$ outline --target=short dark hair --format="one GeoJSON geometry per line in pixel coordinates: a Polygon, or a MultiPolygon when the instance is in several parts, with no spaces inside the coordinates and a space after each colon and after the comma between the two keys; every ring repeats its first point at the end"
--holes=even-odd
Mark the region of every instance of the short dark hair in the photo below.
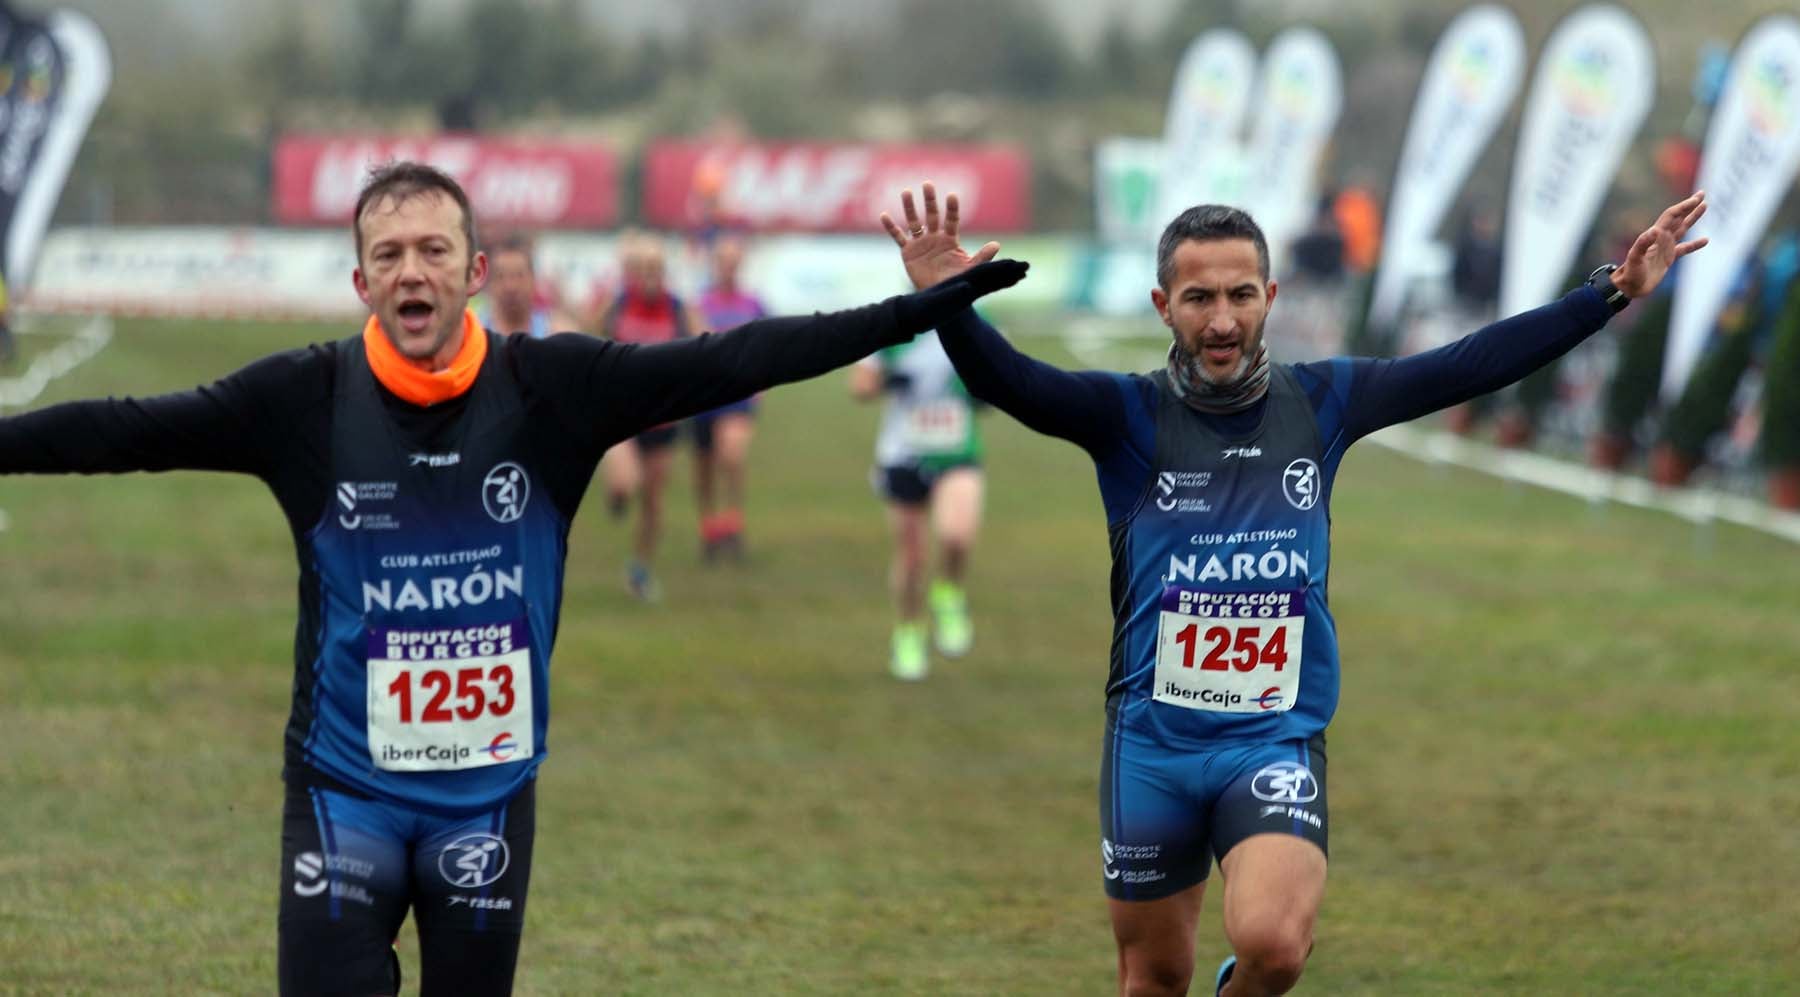
{"type": "Polygon", "coordinates": [[[388,198],[401,202],[426,193],[440,193],[450,197],[460,208],[462,215],[462,228],[468,247],[471,262],[477,247],[474,216],[468,196],[458,182],[444,171],[422,163],[400,160],[377,165],[371,168],[357,200],[353,217],[353,230],[359,264],[363,253],[361,220],[367,208],[388,198]]]}
{"type": "Polygon", "coordinates": [[[1251,241],[1257,252],[1260,277],[1265,284],[1269,280],[1271,267],[1267,240],[1261,228],[1248,213],[1230,206],[1215,204],[1203,204],[1186,209],[1166,226],[1159,240],[1157,254],[1157,281],[1166,292],[1174,279],[1174,254],[1183,242],[1243,239],[1251,241]]]}
{"type": "Polygon", "coordinates": [[[504,252],[517,252],[525,258],[529,270],[535,270],[535,246],[533,240],[525,233],[513,232],[496,239],[489,251],[490,259],[504,252]]]}

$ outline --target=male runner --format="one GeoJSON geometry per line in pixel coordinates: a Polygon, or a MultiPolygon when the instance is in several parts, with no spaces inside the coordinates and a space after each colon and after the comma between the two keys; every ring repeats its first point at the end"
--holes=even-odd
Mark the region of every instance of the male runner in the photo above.
{"type": "MultiPolygon", "coordinates": [[[[1168,225],[1159,241],[1153,304],[1173,335],[1166,368],[1142,375],[1063,371],[1019,354],[970,309],[937,328],[969,391],[1037,430],[1081,445],[1095,461],[1112,545],[1113,633],[1100,786],[1103,874],[1119,958],[1121,993],[1186,994],[1193,971],[1197,915],[1214,855],[1224,876],[1224,927],[1234,953],[1220,968],[1214,987],[1231,997],[1284,993],[1295,985],[1307,959],[1326,878],[1327,822],[1324,737],[1339,691],[1335,625],[1327,606],[1329,499],[1334,475],[1348,445],[1369,433],[1504,386],[1574,347],[1630,301],[1655,289],[1674,259],[1701,248],[1706,240],[1680,241],[1706,208],[1700,192],[1665,210],[1616,268],[1604,267],[1560,301],[1496,323],[1445,347],[1403,359],[1339,359],[1295,365],[1274,364],[1263,341],[1263,326],[1276,294],[1263,232],[1241,211],[1211,204],[1188,209],[1168,225]]],[[[957,244],[958,208],[953,194],[940,221],[934,189],[925,185],[922,223],[908,191],[901,196],[906,228],[882,216],[915,285],[926,286],[994,256],[995,242],[969,255],[957,244]]]]}
{"type": "Polygon", "coordinates": [[[192,469],[251,473],[270,485],[293,531],[301,575],[293,702],[286,741],[279,936],[279,986],[284,994],[393,994],[391,943],[409,905],[418,923],[424,994],[501,995],[510,989],[523,922],[533,842],[534,775],[547,750],[549,664],[558,623],[568,528],[602,451],[633,433],[775,384],[815,375],[923,331],[981,294],[1016,282],[1024,264],[1004,263],[931,290],[851,311],[755,322],[725,337],[704,335],[649,348],[576,336],[502,336],[481,328],[465,305],[489,276],[465,194],[452,178],[427,166],[397,162],[372,173],[352,216],[359,262],[352,281],[371,314],[359,336],[264,358],[208,387],[161,397],[74,402],[0,420],[0,474],[192,469]]]}
{"type": "Polygon", "coordinates": [[[860,400],[888,397],[877,439],[872,484],[887,504],[895,551],[889,577],[898,617],[890,642],[890,671],[904,682],[924,679],[929,673],[928,639],[921,617],[927,604],[928,532],[935,535],[939,549],[939,576],[930,583],[928,598],[937,650],[951,659],[967,653],[974,638],[963,585],[969,556],[979,526],[984,482],[980,463],[982,446],[973,403],[933,331],[884,350],[850,367],[852,394],[860,400]]]}
{"type": "Polygon", "coordinates": [[[542,304],[535,273],[534,250],[530,241],[522,236],[514,235],[502,239],[489,253],[489,282],[486,292],[488,311],[482,316],[483,326],[504,333],[525,332],[535,339],[543,339],[556,332],[574,330],[577,323],[558,309],[542,304]]]}
{"type": "MultiPolygon", "coordinates": [[[[603,472],[610,507],[622,511],[633,497],[637,498],[638,518],[634,533],[633,554],[626,571],[627,588],[640,600],[650,602],[661,597],[652,566],[660,538],[663,496],[680,427],[672,421],[650,424],[632,438],[620,442],[606,457],[603,472]]],[[[687,338],[698,328],[699,321],[684,302],[667,288],[665,255],[660,241],[649,234],[632,234],[622,238],[620,249],[622,280],[620,292],[600,310],[594,326],[598,335],[621,343],[651,345],[687,338]]]]}
{"type": "MultiPolygon", "coordinates": [[[[741,560],[743,555],[744,508],[748,450],[753,436],[757,399],[752,396],[694,416],[689,422],[694,444],[696,501],[700,519],[703,555],[708,562],[723,556],[741,560]]],[[[739,279],[745,245],[739,236],[721,233],[714,238],[710,251],[711,281],[698,300],[700,314],[707,327],[721,333],[768,314],[759,298],[741,286],[739,279]]]]}

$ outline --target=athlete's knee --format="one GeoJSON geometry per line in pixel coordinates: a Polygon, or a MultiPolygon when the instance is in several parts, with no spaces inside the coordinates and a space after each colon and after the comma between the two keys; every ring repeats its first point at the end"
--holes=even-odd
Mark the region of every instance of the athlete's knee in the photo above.
{"type": "Polygon", "coordinates": [[[967,561],[974,544],[973,531],[954,527],[947,530],[939,530],[939,544],[942,557],[946,560],[967,561]]]}
{"type": "Polygon", "coordinates": [[[1301,976],[1312,945],[1311,933],[1299,922],[1271,923],[1242,931],[1236,936],[1234,947],[1238,960],[1238,967],[1234,972],[1255,979],[1264,991],[1284,994],[1296,985],[1301,976]]]}
{"type": "Polygon", "coordinates": [[[1161,957],[1134,957],[1128,954],[1124,960],[1124,977],[1121,981],[1121,992],[1127,997],[1161,997],[1165,995],[1183,995],[1188,993],[1194,970],[1193,958],[1161,957]]]}

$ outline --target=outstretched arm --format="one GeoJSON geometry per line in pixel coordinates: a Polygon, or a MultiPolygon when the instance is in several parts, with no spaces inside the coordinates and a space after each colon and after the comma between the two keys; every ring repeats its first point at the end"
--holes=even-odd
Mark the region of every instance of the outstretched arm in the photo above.
{"type": "MultiPolygon", "coordinates": [[[[1551,304],[1494,323],[1458,341],[1428,352],[1400,359],[1351,361],[1353,378],[1346,403],[1344,429],[1351,441],[1385,426],[1410,420],[1509,385],[1565,353],[1603,326],[1613,313],[1599,292],[1584,285],[1551,304]]],[[[1706,246],[1707,240],[1681,241],[1706,210],[1705,192],[1698,192],[1664,210],[1655,223],[1637,238],[1623,263],[1606,278],[1632,300],[1650,294],[1662,281],[1673,261],[1706,246]]]]}
{"type": "Polygon", "coordinates": [[[646,347],[557,336],[542,343],[552,360],[540,369],[547,376],[561,381],[577,402],[570,417],[578,423],[597,421],[600,438],[615,440],[649,427],[727,404],[776,385],[809,378],[837,368],[938,325],[985,294],[1008,287],[1024,277],[1027,265],[1013,261],[995,261],[932,287],[861,308],[802,317],[783,317],[754,320],[724,334],[711,333],[646,347]]]}
{"type": "MultiPolygon", "coordinates": [[[[968,308],[937,327],[941,343],[971,395],[1002,410],[1035,431],[1070,440],[1097,456],[1120,441],[1126,425],[1120,376],[1104,371],[1069,372],[1025,355],[1013,348],[994,328],[968,308]]],[[[924,217],[919,216],[910,188],[901,192],[905,228],[884,212],[879,219],[898,247],[909,277],[918,288],[952,278],[996,255],[1000,245],[991,241],[970,255],[959,244],[960,205],[956,193],[948,194],[941,216],[934,184],[923,184],[924,217]]]]}
{"type": "Polygon", "coordinates": [[[1097,371],[1067,371],[1018,352],[998,331],[969,308],[939,327],[940,342],[971,395],[1009,414],[1034,431],[1072,441],[1097,457],[1119,443],[1125,431],[1124,397],[1120,374],[1097,371]]]}
{"type": "Polygon", "coordinates": [[[290,427],[303,416],[308,392],[322,394],[330,388],[323,378],[311,376],[330,367],[320,348],[267,357],[215,383],[188,391],[143,398],[111,398],[64,403],[0,420],[0,473],[111,473],[189,469],[264,474],[281,448],[268,435],[274,426],[290,427]],[[279,409],[280,421],[271,421],[265,414],[279,409]]]}

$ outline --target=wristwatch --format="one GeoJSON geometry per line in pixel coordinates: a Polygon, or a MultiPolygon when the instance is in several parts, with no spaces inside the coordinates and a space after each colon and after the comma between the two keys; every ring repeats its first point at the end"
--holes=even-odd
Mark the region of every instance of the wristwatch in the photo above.
{"type": "Polygon", "coordinates": [[[1613,272],[1618,269],[1618,265],[1609,263],[1600,266],[1591,273],[1585,283],[1599,293],[1615,315],[1623,310],[1632,300],[1610,279],[1613,272]]]}

